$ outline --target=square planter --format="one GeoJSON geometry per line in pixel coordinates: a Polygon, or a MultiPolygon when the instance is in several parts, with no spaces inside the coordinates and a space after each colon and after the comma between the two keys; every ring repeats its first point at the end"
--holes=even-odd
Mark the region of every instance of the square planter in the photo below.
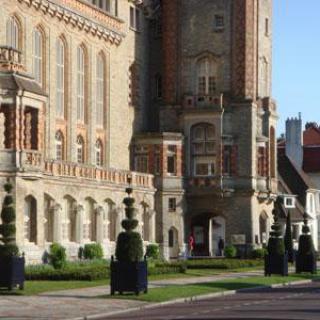
{"type": "Polygon", "coordinates": [[[316,254],[306,255],[301,255],[297,254],[296,257],[296,273],[307,272],[314,274],[318,273],[317,272],[317,265],[316,254]]]}
{"type": "Polygon", "coordinates": [[[18,286],[21,291],[24,287],[24,283],[25,277],[24,271],[25,265],[25,261],[24,257],[8,257],[10,258],[5,258],[0,260],[0,288],[4,288],[5,287],[11,290],[15,287],[18,286]]]}
{"type": "Polygon", "coordinates": [[[283,255],[266,255],[265,258],[265,276],[271,276],[272,274],[276,274],[284,276],[288,276],[288,257],[287,253],[283,255]]]}
{"type": "Polygon", "coordinates": [[[111,274],[111,295],[114,295],[116,291],[121,294],[125,292],[134,292],[137,296],[142,291],[147,294],[148,286],[148,278],[147,261],[135,262],[127,263],[116,261],[111,261],[111,268],[110,266],[111,274]]]}

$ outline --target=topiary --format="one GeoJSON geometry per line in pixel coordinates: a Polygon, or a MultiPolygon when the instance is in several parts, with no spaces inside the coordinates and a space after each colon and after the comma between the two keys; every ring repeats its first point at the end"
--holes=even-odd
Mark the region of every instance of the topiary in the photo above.
{"type": "Polygon", "coordinates": [[[3,258],[17,256],[19,255],[19,250],[15,243],[16,239],[16,230],[15,221],[16,217],[14,204],[14,200],[12,194],[13,185],[8,181],[4,184],[4,189],[7,193],[4,199],[2,208],[1,213],[2,224],[0,226],[0,236],[1,234],[0,240],[3,244],[0,245],[0,257],[3,258]]]}
{"type": "Polygon", "coordinates": [[[289,210],[287,214],[286,225],[286,229],[284,238],[285,250],[287,251],[288,255],[288,261],[292,263],[294,262],[294,256],[293,241],[292,236],[291,217],[290,212],[289,210]]]}
{"type": "Polygon", "coordinates": [[[278,207],[279,205],[278,199],[275,204],[275,206],[272,212],[272,213],[274,217],[274,222],[272,226],[271,227],[272,231],[270,232],[270,236],[267,249],[269,255],[284,255],[285,251],[285,247],[283,239],[281,236],[282,232],[281,231],[281,226],[279,222],[278,223],[279,211],[278,207]]]}
{"type": "Polygon", "coordinates": [[[224,254],[226,258],[234,258],[236,256],[237,252],[237,250],[235,246],[231,245],[227,245],[224,250],[224,254]]]}
{"type": "Polygon", "coordinates": [[[103,250],[101,245],[97,243],[93,243],[91,244],[86,244],[84,247],[83,251],[83,255],[84,259],[92,260],[95,259],[102,259],[103,257],[103,250]]]}
{"type": "Polygon", "coordinates": [[[49,260],[50,264],[56,269],[63,269],[66,265],[66,250],[64,247],[57,243],[53,243],[50,247],[49,260]]]}
{"type": "Polygon", "coordinates": [[[303,256],[311,255],[315,255],[315,250],[312,237],[310,233],[310,227],[309,229],[308,222],[307,213],[305,212],[303,218],[304,216],[304,224],[302,228],[302,235],[300,235],[299,240],[298,255],[303,256]]]}
{"type": "Polygon", "coordinates": [[[125,230],[125,232],[122,232],[118,235],[116,248],[116,252],[115,252],[117,260],[121,262],[134,262],[141,261],[143,257],[143,244],[141,236],[138,232],[132,231],[138,226],[138,220],[134,219],[135,210],[134,205],[135,200],[131,196],[132,192],[132,188],[127,188],[126,192],[128,195],[123,201],[126,207],[125,209],[126,219],[122,220],[122,226],[125,230]]]}
{"type": "Polygon", "coordinates": [[[268,251],[264,248],[257,248],[259,249],[252,250],[251,255],[252,258],[255,259],[263,259],[265,256],[267,252],[268,251]]]}
{"type": "Polygon", "coordinates": [[[158,260],[160,257],[160,253],[159,246],[156,244],[151,244],[146,247],[146,256],[149,258],[153,258],[151,259],[158,260]]]}

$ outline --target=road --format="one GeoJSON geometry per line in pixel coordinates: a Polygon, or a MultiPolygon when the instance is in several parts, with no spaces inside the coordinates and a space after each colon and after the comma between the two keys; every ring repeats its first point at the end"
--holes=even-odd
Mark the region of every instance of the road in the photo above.
{"type": "Polygon", "coordinates": [[[272,289],[260,289],[243,292],[228,296],[200,301],[176,304],[175,305],[163,306],[153,309],[147,309],[127,314],[123,314],[106,318],[116,320],[165,320],[186,319],[191,320],[208,319],[217,320],[221,319],[244,320],[252,319],[267,320],[281,320],[285,319],[292,320],[320,320],[320,282],[313,282],[315,283],[272,289]]]}

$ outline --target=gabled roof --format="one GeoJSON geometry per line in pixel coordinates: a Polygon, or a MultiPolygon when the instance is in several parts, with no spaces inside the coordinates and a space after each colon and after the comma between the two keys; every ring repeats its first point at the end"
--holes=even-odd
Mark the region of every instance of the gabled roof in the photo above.
{"type": "Polygon", "coordinates": [[[304,208],[306,204],[306,193],[308,189],[316,189],[311,180],[303,170],[298,168],[290,158],[283,154],[278,154],[278,172],[281,178],[287,187],[288,187],[292,194],[297,195],[298,200],[304,208]]]}
{"type": "Polygon", "coordinates": [[[303,146],[316,146],[316,145],[320,146],[320,130],[319,128],[315,126],[312,126],[308,128],[303,132],[303,146]]]}

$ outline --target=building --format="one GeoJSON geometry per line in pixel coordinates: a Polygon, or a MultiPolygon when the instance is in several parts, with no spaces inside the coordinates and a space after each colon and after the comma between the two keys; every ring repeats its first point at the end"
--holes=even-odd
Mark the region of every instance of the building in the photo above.
{"type": "Polygon", "coordinates": [[[319,232],[320,220],[320,165],[318,161],[320,154],[320,131],[315,123],[307,123],[305,130],[302,132],[302,122],[301,115],[297,118],[291,118],[286,120],[286,128],[285,139],[278,140],[278,162],[279,184],[279,192],[296,195],[296,208],[294,211],[294,217],[297,224],[295,234],[297,239],[301,232],[302,223],[304,210],[308,213],[311,232],[314,240],[315,247],[318,248],[320,243],[320,236],[319,232]]]}
{"type": "Polygon", "coordinates": [[[195,236],[195,255],[216,255],[218,238],[224,238],[227,242],[251,247],[262,244],[262,233],[269,229],[273,203],[277,190],[275,125],[277,120],[276,106],[271,96],[272,35],[272,0],[192,0],[188,1],[170,0],[3,0],[0,26],[0,117],[1,155],[0,174],[2,183],[9,177],[14,184],[17,209],[17,242],[30,261],[38,261],[51,242],[57,241],[67,247],[69,256],[75,257],[79,246],[94,241],[102,243],[108,257],[112,254],[123,214],[122,200],[125,187],[131,179],[137,201],[139,224],[145,243],[158,242],[166,259],[185,253],[185,244],[190,234],[195,236]]]}

